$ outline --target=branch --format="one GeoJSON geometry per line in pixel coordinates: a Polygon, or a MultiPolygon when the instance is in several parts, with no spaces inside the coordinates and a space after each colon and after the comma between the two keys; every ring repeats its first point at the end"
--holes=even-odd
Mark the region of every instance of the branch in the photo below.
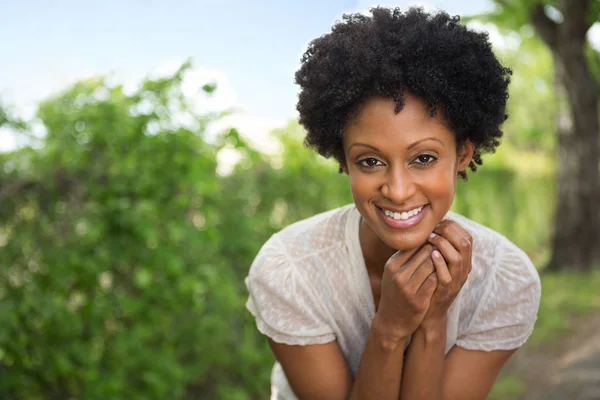
{"type": "Polygon", "coordinates": [[[545,43],[552,49],[556,48],[558,44],[558,25],[548,17],[545,13],[544,9],[544,5],[540,4],[536,4],[532,10],[530,17],[531,22],[534,27],[536,31],[545,43]]]}
{"type": "Polygon", "coordinates": [[[585,40],[586,34],[590,28],[594,21],[590,18],[588,21],[587,15],[590,11],[591,4],[590,0],[562,0],[561,3],[562,12],[564,17],[564,21],[561,28],[564,30],[564,34],[570,38],[582,41],[585,40]]]}

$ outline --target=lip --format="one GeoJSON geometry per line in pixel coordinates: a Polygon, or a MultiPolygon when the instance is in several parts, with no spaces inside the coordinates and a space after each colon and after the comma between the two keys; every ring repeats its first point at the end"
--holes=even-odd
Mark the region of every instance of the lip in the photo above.
{"type": "MultiPolygon", "coordinates": [[[[377,207],[377,213],[382,221],[391,228],[396,229],[404,229],[411,228],[419,224],[424,218],[426,214],[429,210],[429,204],[423,205],[423,209],[417,214],[405,220],[396,220],[392,218],[387,216],[380,207],[377,207]]],[[[388,210],[397,212],[395,209],[385,208],[388,210]]],[[[408,210],[411,210],[418,207],[414,207],[408,210]]]]}

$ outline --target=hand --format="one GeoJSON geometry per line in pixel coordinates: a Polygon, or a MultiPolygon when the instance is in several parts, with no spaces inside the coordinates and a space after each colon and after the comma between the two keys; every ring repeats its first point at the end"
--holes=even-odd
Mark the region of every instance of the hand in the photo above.
{"type": "Polygon", "coordinates": [[[422,323],[445,321],[447,311],[466,281],[471,270],[472,250],[472,236],[456,222],[444,219],[434,230],[428,241],[437,248],[432,253],[432,259],[437,275],[437,287],[433,295],[429,309],[422,323]]]}
{"type": "Polygon", "coordinates": [[[395,342],[399,342],[412,334],[420,325],[430,305],[433,293],[437,286],[438,281],[431,255],[434,249],[434,245],[426,244],[414,252],[397,252],[386,263],[382,280],[381,297],[376,317],[378,321],[385,329],[387,337],[395,342]]]}

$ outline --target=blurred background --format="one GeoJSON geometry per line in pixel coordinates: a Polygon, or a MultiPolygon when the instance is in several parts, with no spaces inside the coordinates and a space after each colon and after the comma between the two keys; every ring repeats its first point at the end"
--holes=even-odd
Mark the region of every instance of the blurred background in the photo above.
{"type": "MultiPolygon", "coordinates": [[[[306,150],[295,110],[297,91],[292,79],[306,45],[347,12],[365,12],[375,3],[361,0],[301,1],[184,1],[134,0],[123,2],[0,0],[0,34],[4,39],[0,65],[0,399],[268,399],[270,370],[274,359],[244,306],[247,295],[243,280],[256,253],[268,237],[291,222],[352,202],[346,177],[338,174],[336,165],[306,150]]],[[[420,6],[462,15],[473,29],[488,31],[498,57],[514,71],[503,144],[466,183],[460,183],[453,209],[504,234],[528,253],[542,274],[543,296],[536,329],[526,346],[513,357],[498,379],[490,399],[600,399],[600,188],[599,163],[600,1],[471,0],[441,1],[420,6]]],[[[391,5],[405,7],[410,3],[401,1],[391,5]]]]}

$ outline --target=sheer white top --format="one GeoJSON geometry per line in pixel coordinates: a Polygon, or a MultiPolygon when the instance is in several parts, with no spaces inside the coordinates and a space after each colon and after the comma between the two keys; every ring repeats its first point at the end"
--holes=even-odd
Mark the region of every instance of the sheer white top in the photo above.
{"type": "MultiPolygon", "coordinates": [[[[292,224],[270,238],[264,245],[253,262],[246,280],[249,296],[246,307],[254,315],[258,330],[276,342],[294,345],[320,344],[337,340],[351,371],[355,376],[375,311],[374,302],[358,235],[360,215],[353,204],[292,224]]],[[[537,315],[541,291],[539,275],[527,255],[502,235],[462,216],[449,212],[446,217],[457,222],[473,236],[472,270],[467,281],[449,310],[446,346],[446,352],[456,345],[466,349],[489,351],[520,348],[532,332],[537,315]]],[[[281,367],[277,362],[272,371],[272,399],[296,399],[281,367]]]]}

